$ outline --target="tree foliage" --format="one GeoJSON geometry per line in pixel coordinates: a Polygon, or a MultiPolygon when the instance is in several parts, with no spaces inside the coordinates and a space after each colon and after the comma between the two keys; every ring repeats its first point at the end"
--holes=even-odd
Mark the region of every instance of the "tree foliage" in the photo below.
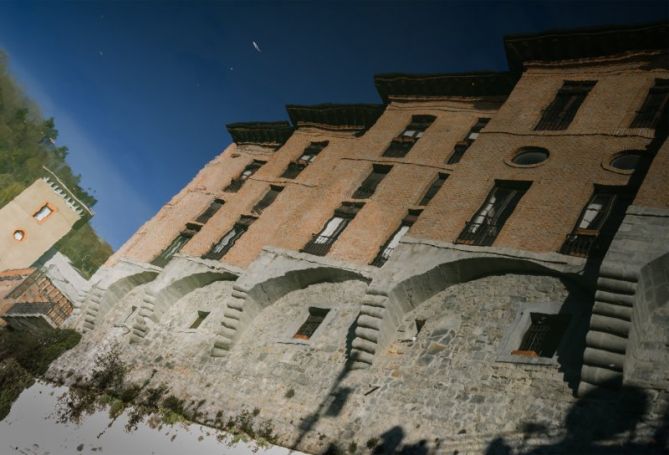
{"type": "MultiPolygon", "coordinates": [[[[59,177],[78,199],[91,207],[97,202],[95,198],[80,187],[81,176],[74,173],[65,160],[68,153],[67,147],[56,146],[55,142],[58,135],[53,118],[43,119],[37,107],[23,92],[9,74],[6,54],[0,52],[0,208],[6,204],[37,179],[44,175],[43,166],[47,167],[59,177]]],[[[58,243],[57,248],[72,260],[73,264],[88,276],[103,263],[112,252],[111,248],[105,241],[98,237],[87,222],[71,232],[58,243]]]]}

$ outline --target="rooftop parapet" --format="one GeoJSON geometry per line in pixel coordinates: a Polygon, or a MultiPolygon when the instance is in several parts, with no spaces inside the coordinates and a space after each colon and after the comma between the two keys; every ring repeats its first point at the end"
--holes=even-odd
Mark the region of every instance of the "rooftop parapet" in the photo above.
{"type": "Polygon", "coordinates": [[[278,148],[284,144],[294,131],[294,128],[286,121],[278,121],[274,122],[254,122],[234,123],[225,125],[234,142],[239,145],[247,144],[262,145],[278,148]]]}
{"type": "Polygon", "coordinates": [[[93,216],[94,212],[86,204],[76,197],[74,193],[58,178],[56,174],[46,167],[43,167],[44,173],[43,179],[52,189],[56,193],[64,199],[68,206],[82,218],[89,218],[93,216]]]}
{"type": "Polygon", "coordinates": [[[669,23],[656,23],[633,26],[619,26],[549,31],[536,34],[511,35],[503,38],[510,70],[517,72],[522,71],[523,64],[528,61],[553,61],[599,57],[634,51],[655,50],[669,50],[669,23]]]}
{"type": "Polygon", "coordinates": [[[321,104],[317,105],[287,105],[286,108],[293,124],[297,127],[311,126],[331,130],[352,130],[360,132],[370,128],[377,120],[384,111],[384,106],[375,104],[321,104]]]}
{"type": "Polygon", "coordinates": [[[517,80],[517,76],[509,72],[477,72],[473,73],[416,74],[410,74],[392,73],[375,75],[374,79],[377,90],[385,104],[394,99],[423,99],[453,97],[505,97],[511,92],[517,80]]]}

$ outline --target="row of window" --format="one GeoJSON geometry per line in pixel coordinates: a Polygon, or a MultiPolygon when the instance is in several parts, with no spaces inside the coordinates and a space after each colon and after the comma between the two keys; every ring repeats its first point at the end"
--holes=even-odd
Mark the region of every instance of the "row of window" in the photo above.
{"type": "MultiPolygon", "coordinates": [[[[486,198],[482,205],[467,223],[457,238],[456,243],[480,246],[491,246],[518,203],[532,183],[521,181],[498,181],[486,198]]],[[[559,252],[564,254],[585,257],[591,253],[610,214],[621,195],[621,187],[596,186],[595,191],[582,212],[573,230],[567,237],[559,252]]],[[[363,206],[364,202],[344,202],[322,228],[300,251],[323,257],[327,254],[334,243],[363,206]]],[[[274,201],[283,188],[273,184],[252,210],[255,215],[242,215],[229,231],[204,254],[202,258],[220,260],[234,246],[236,242],[256,220],[258,215],[274,201]]],[[[380,267],[387,261],[400,241],[417,219],[422,210],[418,209],[411,209],[391,236],[381,248],[371,264],[380,267]]],[[[201,228],[201,224],[188,223],[187,228],[178,235],[169,246],[158,255],[153,264],[163,267],[201,228]]],[[[380,180],[379,175],[384,175],[388,171],[375,169],[354,194],[354,198],[370,197],[380,180]]],[[[443,184],[447,175],[439,173],[419,203],[426,206],[443,184]]],[[[200,223],[205,223],[223,204],[223,200],[215,199],[211,204],[196,220],[200,223]]]]}
{"type": "MultiPolygon", "coordinates": [[[[564,130],[569,126],[587,95],[594,86],[597,81],[565,81],[548,107],[542,111],[542,115],[534,130],[564,130]]],[[[630,128],[656,128],[669,107],[669,79],[656,79],[641,107],[637,112],[630,128]]],[[[383,156],[399,158],[404,157],[424,134],[437,117],[430,115],[414,115],[409,123],[399,136],[393,138],[388,148],[384,151],[383,156]]],[[[298,160],[290,163],[282,175],[283,178],[295,179],[304,170],[328,144],[328,141],[310,143],[298,160]]],[[[479,118],[463,140],[456,144],[452,153],[446,161],[447,164],[456,164],[461,160],[466,151],[476,139],[481,131],[489,122],[491,118],[479,118]]],[[[237,192],[246,180],[258,170],[265,162],[255,159],[243,172],[226,187],[224,191],[237,192]]]]}
{"type": "MultiPolygon", "coordinates": [[[[503,225],[529,184],[507,182],[494,188],[477,214],[468,222],[456,242],[483,246],[491,245],[503,225]]],[[[535,130],[559,130],[566,129],[596,81],[565,81],[552,102],[543,112],[535,130]]],[[[645,100],[630,126],[634,128],[655,128],[666,113],[669,102],[669,79],[656,79],[645,100]]],[[[242,216],[232,229],[217,242],[204,257],[212,259],[221,259],[255,220],[258,215],[273,202],[283,188],[272,185],[270,189],[252,210],[253,216],[242,216]]],[[[411,121],[401,134],[393,139],[383,155],[389,157],[404,157],[434,121],[436,117],[429,115],[414,115],[411,121]]],[[[217,199],[196,219],[196,223],[184,230],[152,263],[163,267],[176,252],[180,250],[200,228],[223,204],[223,200],[217,199]]],[[[334,216],[319,233],[302,249],[310,253],[324,255],[352,217],[334,216]]],[[[586,256],[594,244],[599,229],[578,227],[569,235],[561,253],[586,256]]],[[[282,175],[283,178],[296,178],[317,156],[328,145],[328,141],[310,143],[297,161],[291,162],[282,175]]],[[[372,171],[353,194],[353,199],[365,199],[371,197],[379,184],[393,167],[388,165],[374,164],[372,171]]],[[[464,140],[456,144],[447,164],[458,163],[490,119],[481,117],[470,130],[464,140]]],[[[535,147],[521,150],[511,161],[517,165],[531,165],[540,163],[548,158],[548,150],[535,147]]],[[[228,192],[238,192],[242,185],[266,162],[254,159],[224,190],[228,192]]],[[[614,158],[610,164],[614,168],[629,170],[635,167],[639,158],[638,153],[622,153],[614,158]]],[[[409,228],[403,223],[372,263],[379,265],[387,260],[394,246],[393,242],[409,228]]],[[[427,205],[443,184],[447,176],[439,173],[418,205],[427,205]]],[[[49,215],[53,209],[46,205],[34,215],[39,222],[49,215]]],[[[14,234],[15,239],[22,240],[25,234],[18,229],[14,234]]]]}

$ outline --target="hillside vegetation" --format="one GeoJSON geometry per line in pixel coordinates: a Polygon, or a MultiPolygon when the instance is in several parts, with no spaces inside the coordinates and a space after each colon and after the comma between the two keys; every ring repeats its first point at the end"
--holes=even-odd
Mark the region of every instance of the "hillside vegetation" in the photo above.
{"type": "MultiPolygon", "coordinates": [[[[4,206],[29,185],[44,174],[43,166],[47,167],[57,175],[79,199],[90,207],[95,205],[96,199],[80,187],[81,176],[74,174],[65,160],[68,153],[68,148],[54,145],[58,134],[53,118],[43,119],[36,105],[30,101],[9,74],[7,56],[0,51],[0,207],[4,206]]],[[[87,278],[113,253],[111,247],[95,233],[88,222],[78,224],[69,234],[59,241],[55,248],[70,258],[72,262],[87,278]]]]}

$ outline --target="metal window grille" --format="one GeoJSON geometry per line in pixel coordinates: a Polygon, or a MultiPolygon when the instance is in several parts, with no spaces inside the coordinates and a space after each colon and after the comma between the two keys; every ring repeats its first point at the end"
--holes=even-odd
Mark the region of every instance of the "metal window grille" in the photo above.
{"type": "Polygon", "coordinates": [[[600,236],[600,233],[613,209],[617,199],[617,194],[609,189],[602,189],[595,192],[592,196],[583,210],[574,228],[571,233],[567,235],[565,241],[560,249],[560,253],[580,257],[587,257],[597,251],[597,242],[600,236]]]}
{"type": "Polygon", "coordinates": [[[245,233],[248,228],[247,224],[236,223],[231,230],[226,233],[219,241],[214,244],[206,254],[202,256],[205,259],[210,259],[219,260],[231,249],[239,238],[245,233]]]}
{"type": "Polygon", "coordinates": [[[633,128],[655,128],[660,122],[662,118],[666,116],[669,103],[669,79],[656,79],[654,85],[650,90],[640,109],[637,113],[630,127],[633,128]]]}
{"type": "Polygon", "coordinates": [[[532,355],[540,357],[552,357],[557,349],[569,321],[569,316],[562,314],[547,314],[530,312],[531,324],[524,335],[518,350],[513,354],[528,355],[532,355]]]}
{"type": "Polygon", "coordinates": [[[321,324],[325,318],[329,311],[329,309],[325,309],[312,307],[309,310],[309,315],[306,321],[302,324],[298,330],[293,336],[293,338],[306,340],[312,337],[317,329],[321,324]]]}
{"type": "Polygon", "coordinates": [[[328,220],[318,234],[313,234],[311,240],[299,251],[319,256],[323,256],[327,254],[332,245],[361,208],[363,207],[364,203],[343,203],[341,207],[336,210],[333,217],[328,220]]]}
{"type": "Polygon", "coordinates": [[[465,224],[465,227],[458,237],[456,243],[467,244],[481,246],[491,246],[504,225],[529,186],[529,182],[499,182],[489,194],[484,203],[471,220],[465,224]]]}
{"type": "Polygon", "coordinates": [[[562,87],[558,91],[555,98],[549,106],[543,111],[542,118],[536,126],[534,130],[563,130],[567,128],[575,116],[577,111],[596,82],[597,81],[565,81],[562,87]]]}

